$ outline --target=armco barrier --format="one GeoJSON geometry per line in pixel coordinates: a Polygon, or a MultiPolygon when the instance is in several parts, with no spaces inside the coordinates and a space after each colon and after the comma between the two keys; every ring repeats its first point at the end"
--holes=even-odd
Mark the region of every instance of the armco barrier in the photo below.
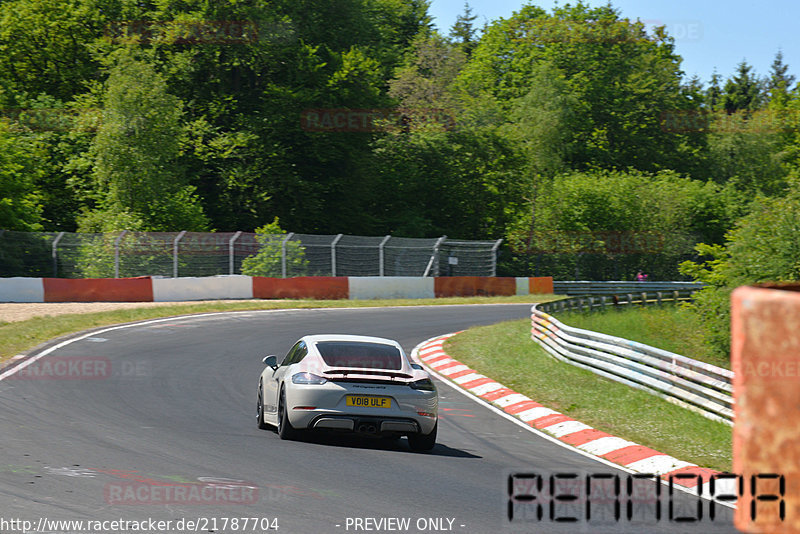
{"type": "Polygon", "coordinates": [[[612,295],[617,294],[666,291],[680,291],[701,289],[704,284],[696,282],[647,281],[553,281],[553,293],[563,295],[612,295]]]}
{"type": "Polygon", "coordinates": [[[674,292],[670,299],[661,294],[652,295],[642,294],[639,301],[621,298],[611,299],[607,297],[584,297],[533,305],[531,318],[532,322],[531,337],[555,358],[608,378],[651,393],[701,414],[711,419],[732,424],[733,410],[732,386],[733,372],[683,356],[625,339],[567,326],[545,312],[560,309],[598,308],[601,301],[623,303],[627,305],[675,301],[687,299],[679,292],[674,292]]]}
{"type": "Polygon", "coordinates": [[[348,277],[305,277],[287,278],[253,277],[253,298],[264,299],[296,299],[301,298],[324,299],[347,299],[349,294],[348,277]]]}
{"type": "Polygon", "coordinates": [[[138,277],[136,278],[102,279],[69,279],[47,278],[42,279],[44,290],[44,302],[148,302],[153,301],[153,288],[150,277],[138,277]]]}
{"type": "Polygon", "coordinates": [[[552,277],[528,278],[464,277],[307,277],[285,278],[253,277],[238,275],[222,275],[210,277],[165,278],[155,277],[96,279],[14,278],[0,278],[0,302],[102,302],[181,301],[223,299],[315,298],[320,299],[429,298],[451,296],[475,296],[526,295],[532,293],[546,293],[552,286],[552,277]]]}

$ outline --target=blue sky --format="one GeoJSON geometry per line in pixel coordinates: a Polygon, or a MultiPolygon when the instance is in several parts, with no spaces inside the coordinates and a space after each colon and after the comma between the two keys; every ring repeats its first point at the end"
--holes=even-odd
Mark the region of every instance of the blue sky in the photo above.
{"type": "MultiPolygon", "coordinates": [[[[778,48],[782,49],[785,63],[789,63],[789,72],[800,79],[800,0],[763,0],[759,2],[740,0],[612,0],[612,5],[619,10],[624,18],[639,19],[649,25],[657,21],[667,26],[667,31],[675,38],[676,52],[683,57],[682,66],[688,77],[696,74],[707,84],[715,67],[724,80],[733,74],[739,62],[745,58],[759,76],[767,75],[778,48]]],[[[478,17],[476,24],[508,17],[526,3],[522,0],[468,0],[473,11],[478,17]]],[[[430,12],[437,27],[446,35],[459,14],[463,12],[464,0],[431,0],[430,12]]],[[[551,0],[529,2],[550,11],[555,3],[551,0]]],[[[592,6],[606,5],[607,0],[590,0],[585,2],[592,6]]]]}

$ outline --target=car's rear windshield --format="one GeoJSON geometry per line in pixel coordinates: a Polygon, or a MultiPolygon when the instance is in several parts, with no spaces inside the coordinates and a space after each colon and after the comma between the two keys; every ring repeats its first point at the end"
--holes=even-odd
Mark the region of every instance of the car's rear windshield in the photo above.
{"type": "Polygon", "coordinates": [[[326,364],[332,367],[349,367],[394,370],[402,369],[402,357],[400,351],[395,346],[379,343],[335,341],[326,341],[315,344],[326,364]]]}

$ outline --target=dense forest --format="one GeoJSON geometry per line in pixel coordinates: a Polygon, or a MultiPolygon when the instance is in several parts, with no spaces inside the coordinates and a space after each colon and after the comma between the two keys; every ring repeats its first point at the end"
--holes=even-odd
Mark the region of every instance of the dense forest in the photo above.
{"type": "Polygon", "coordinates": [[[547,10],[525,4],[510,17],[478,26],[468,4],[452,28],[441,32],[430,22],[427,0],[155,0],[0,0],[0,228],[8,230],[103,232],[126,230],[252,231],[276,220],[294,232],[505,240],[500,274],[629,279],[638,268],[656,278],[695,277],[723,291],[707,299],[714,316],[726,288],[747,281],[800,278],[798,179],[800,171],[800,93],[779,50],[768,74],[759,77],[744,60],[727,78],[715,73],[710,80],[687,79],[666,28],[648,29],[609,6],[592,8],[579,2],[547,10]]]}

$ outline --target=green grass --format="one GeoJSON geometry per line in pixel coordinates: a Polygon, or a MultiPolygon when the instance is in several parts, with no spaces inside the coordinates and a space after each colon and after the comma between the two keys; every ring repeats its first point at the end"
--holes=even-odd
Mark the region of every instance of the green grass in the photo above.
{"type": "Polygon", "coordinates": [[[727,425],[713,421],[647,393],[604,378],[585,370],[555,360],[530,339],[530,321],[521,319],[490,326],[472,328],[448,341],[445,348],[451,356],[482,373],[544,405],[601,430],[649,447],[682,460],[723,471],[731,470],[732,440],[732,429],[727,425]]]}
{"type": "Polygon", "coordinates": [[[720,356],[711,349],[705,340],[703,328],[694,312],[681,306],[665,306],[661,307],[639,307],[590,313],[570,312],[554,314],[557,319],[567,325],[603,333],[636,341],[728,369],[730,369],[729,358],[720,356]]]}
{"type": "Polygon", "coordinates": [[[156,307],[128,309],[107,312],[72,314],[32,318],[28,320],[9,323],[0,322],[0,363],[17,354],[22,353],[44,342],[64,335],[104,326],[169,316],[211,312],[274,309],[293,309],[387,306],[407,306],[463,304],[520,303],[544,302],[561,298],[553,295],[526,295],[505,297],[468,297],[425,299],[344,300],[301,300],[281,301],[257,300],[235,303],[215,302],[192,305],[168,305],[156,307]]]}

